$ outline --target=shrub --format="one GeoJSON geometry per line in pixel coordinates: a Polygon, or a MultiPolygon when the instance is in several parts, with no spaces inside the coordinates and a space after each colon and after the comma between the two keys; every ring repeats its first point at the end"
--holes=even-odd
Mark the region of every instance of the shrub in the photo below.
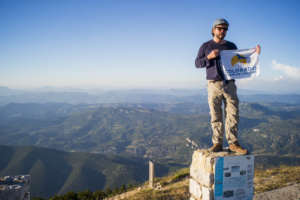
{"type": "Polygon", "coordinates": [[[115,187],[113,191],[114,196],[115,195],[119,194],[119,190],[118,187],[115,187]]]}
{"type": "Polygon", "coordinates": [[[120,193],[125,193],[126,191],[126,187],[123,183],[121,187],[119,190],[120,193]]]}
{"type": "Polygon", "coordinates": [[[107,197],[106,193],[97,189],[93,194],[93,197],[97,200],[103,199],[107,197]]]}
{"type": "Polygon", "coordinates": [[[106,190],[107,197],[108,195],[109,197],[112,193],[112,190],[108,187],[106,190]]]}

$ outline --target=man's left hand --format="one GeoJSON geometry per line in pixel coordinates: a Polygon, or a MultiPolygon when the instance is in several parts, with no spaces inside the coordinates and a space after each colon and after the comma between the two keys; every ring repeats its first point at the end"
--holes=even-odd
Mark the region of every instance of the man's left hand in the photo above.
{"type": "Polygon", "coordinates": [[[256,51],[259,55],[260,53],[261,47],[258,45],[256,47],[256,51]]]}

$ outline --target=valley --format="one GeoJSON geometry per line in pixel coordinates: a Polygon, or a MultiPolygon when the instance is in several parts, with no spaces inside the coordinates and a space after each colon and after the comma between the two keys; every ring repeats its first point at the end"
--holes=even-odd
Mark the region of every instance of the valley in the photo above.
{"type": "MultiPolygon", "coordinates": [[[[123,184],[138,184],[148,179],[148,160],[156,162],[156,176],[162,176],[168,173],[190,165],[192,152],[197,149],[208,148],[212,145],[211,139],[212,135],[208,103],[198,104],[188,102],[167,104],[163,103],[125,103],[103,104],[81,104],[75,105],[64,103],[47,103],[43,104],[29,103],[11,103],[0,107],[0,154],[5,155],[0,167],[0,175],[30,174],[33,179],[32,195],[48,197],[54,194],[64,194],[68,191],[82,191],[88,188],[92,191],[115,187],[119,187],[123,184]]],[[[241,102],[240,107],[239,140],[250,152],[256,154],[256,163],[265,166],[293,165],[300,162],[299,151],[300,104],[265,102],[241,102]]],[[[228,146],[226,140],[224,146],[228,146]]]]}

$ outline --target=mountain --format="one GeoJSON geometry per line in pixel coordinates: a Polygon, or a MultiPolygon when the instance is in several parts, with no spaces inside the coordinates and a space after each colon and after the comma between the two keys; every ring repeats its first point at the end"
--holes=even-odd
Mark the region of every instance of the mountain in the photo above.
{"type": "Polygon", "coordinates": [[[4,86],[0,86],[0,94],[1,96],[5,96],[14,95],[27,93],[27,91],[12,89],[9,88],[4,86]]]}
{"type": "MultiPolygon", "coordinates": [[[[15,118],[22,118],[43,119],[57,117],[62,117],[67,116],[73,113],[88,110],[92,110],[96,109],[100,107],[111,107],[115,108],[120,107],[133,107],[157,110],[178,115],[192,115],[209,114],[209,108],[208,103],[200,104],[196,104],[189,102],[185,102],[183,103],[174,103],[170,104],[160,103],[125,103],[103,104],[79,104],[75,105],[63,103],[47,103],[43,104],[29,103],[20,104],[16,103],[5,104],[7,105],[0,107],[0,124],[8,120],[15,118]]],[[[266,112],[273,113],[276,115],[291,115],[297,114],[300,109],[300,104],[291,104],[271,102],[264,102],[250,103],[240,102],[240,115],[242,116],[255,118],[256,117],[260,118],[264,117],[262,110],[267,109],[266,112]],[[262,107],[258,108],[260,104],[262,107]]]]}
{"type": "MultiPolygon", "coordinates": [[[[0,153],[1,157],[0,168],[0,176],[23,174],[32,174],[32,196],[39,196],[48,197],[56,193],[60,195],[70,191],[105,189],[109,187],[118,187],[122,184],[135,184],[148,179],[148,163],[150,159],[156,162],[156,175],[160,176],[174,169],[185,167],[190,164],[192,152],[199,148],[209,148],[212,144],[211,140],[212,132],[207,104],[181,103],[164,104],[160,103],[126,103],[104,104],[84,104],[74,105],[62,103],[36,104],[32,103],[24,104],[13,103],[0,107],[0,153]]],[[[299,161],[300,127],[300,105],[274,102],[240,102],[240,114],[239,135],[240,143],[253,153],[257,154],[256,162],[266,165],[288,164],[299,161]]]]}
{"type": "MultiPolygon", "coordinates": [[[[196,107],[196,104],[173,104],[169,105],[149,104],[126,104],[100,105],[83,105],[73,106],[61,104],[67,108],[51,108],[45,111],[37,109],[28,109],[31,110],[38,110],[37,114],[31,114],[29,118],[27,113],[18,113],[18,117],[10,117],[0,125],[0,144],[17,146],[28,145],[33,145],[42,147],[53,148],[66,151],[83,151],[111,155],[111,154],[130,155],[158,158],[171,158],[181,160],[183,164],[189,161],[187,159],[194,148],[207,148],[212,145],[211,138],[212,132],[210,122],[210,115],[206,114],[196,115],[177,115],[157,110],[142,108],[138,106],[173,109],[173,111],[184,110],[188,107],[194,107],[199,110],[207,108],[207,104],[196,107]],[[137,106],[138,107],[114,107],[117,105],[137,106]],[[57,115],[58,117],[50,118],[45,118],[57,115]]],[[[272,111],[262,105],[253,103],[241,103],[240,112],[239,134],[242,144],[247,145],[253,151],[258,150],[262,147],[253,146],[250,137],[242,138],[242,133],[248,131],[252,131],[258,126],[264,124],[270,125],[291,119],[296,119],[300,117],[299,110],[296,109],[298,105],[291,105],[296,110],[290,111],[284,110],[272,111]]],[[[2,109],[9,113],[8,108],[12,109],[13,116],[18,112],[13,110],[15,104],[11,104],[0,108],[0,116],[10,116],[8,115],[3,115],[2,109]]],[[[39,107],[55,106],[47,104],[39,107]]],[[[272,103],[267,104],[272,108],[272,103]]],[[[290,105],[282,105],[285,108],[290,105]]]]}
{"type": "MultiPolygon", "coordinates": [[[[41,120],[26,118],[18,118],[9,120],[0,126],[0,144],[11,145],[33,145],[69,151],[84,151],[111,154],[130,154],[148,157],[165,157],[180,154],[187,155],[192,149],[186,146],[187,142],[186,138],[196,134],[200,134],[202,139],[212,137],[205,133],[211,133],[209,122],[211,118],[207,115],[189,116],[180,116],[159,111],[139,108],[121,108],[101,107],[94,110],[89,110],[75,113],[65,117],[45,119],[41,120]]],[[[199,146],[207,148],[211,143],[204,142],[199,146]]]]}
{"type": "MultiPolygon", "coordinates": [[[[120,156],[107,156],[82,152],[76,153],[65,152],[52,149],[29,146],[25,147],[13,147],[0,145],[1,162],[0,163],[0,177],[11,175],[29,174],[31,177],[30,189],[31,197],[39,197],[48,198],[56,194],[60,196],[70,191],[78,192],[89,189],[93,192],[96,190],[105,190],[109,186],[112,190],[115,186],[119,188],[123,183],[128,187],[129,184],[137,184],[147,181],[149,174],[148,163],[148,159],[131,156],[122,157],[120,156]]],[[[284,165],[294,165],[300,161],[300,158],[283,157],[273,156],[256,156],[255,161],[258,166],[268,167],[284,165]]],[[[170,160],[168,165],[159,163],[160,160],[155,160],[155,174],[156,178],[160,177],[169,173],[172,166],[177,164],[170,160]]],[[[173,173],[159,180],[170,178],[173,180],[179,173],[182,177],[182,170],[175,174],[173,173]]],[[[172,184],[178,181],[168,181],[167,184],[172,184]]],[[[178,165],[181,167],[187,167],[190,165],[178,165]]]]}
{"type": "Polygon", "coordinates": [[[262,94],[259,94],[255,95],[239,95],[239,100],[245,102],[257,102],[261,101],[270,102],[279,102],[284,103],[299,104],[300,102],[300,95],[297,94],[293,95],[274,95],[262,94]]]}
{"type": "MultiPolygon", "coordinates": [[[[276,94],[271,92],[265,91],[260,91],[250,90],[238,89],[237,92],[238,95],[254,95],[263,94],[272,95],[276,95],[276,94]]],[[[203,95],[207,95],[207,90],[206,88],[204,89],[200,89],[199,92],[196,92],[201,94],[203,95]]],[[[296,94],[300,94],[298,93],[293,93],[296,94]]]]}
{"type": "Polygon", "coordinates": [[[263,103],[262,104],[256,103],[243,103],[243,101],[240,105],[240,116],[243,116],[248,118],[265,119],[266,119],[271,122],[282,120],[298,118],[300,118],[300,106],[296,104],[296,105],[292,104],[292,105],[281,104],[280,103],[281,107],[276,103],[267,103],[269,104],[263,103]],[[268,106],[272,108],[276,107],[276,109],[270,109],[267,107],[262,105],[269,105],[268,106]]]}
{"type": "Polygon", "coordinates": [[[103,93],[107,91],[106,90],[98,88],[94,89],[85,89],[70,87],[52,87],[46,86],[44,87],[37,88],[30,90],[28,90],[27,93],[41,93],[50,92],[57,93],[70,92],[74,92],[87,93],[91,95],[98,95],[103,93]]]}
{"type": "MultiPolygon", "coordinates": [[[[177,95],[157,94],[135,94],[123,92],[112,92],[106,92],[99,95],[91,95],[87,93],[77,92],[66,92],[56,93],[52,92],[38,93],[33,93],[19,94],[7,96],[0,96],[0,106],[2,106],[11,103],[53,103],[86,104],[113,103],[168,103],[191,102],[196,104],[207,103],[207,95],[197,94],[182,96],[177,95]]],[[[240,101],[247,102],[254,102],[263,101],[272,102],[291,103],[295,104],[300,102],[300,95],[280,95],[258,94],[253,95],[239,95],[240,101]]],[[[177,94],[176,90],[175,92],[170,92],[173,94],[177,94]]]]}
{"type": "Polygon", "coordinates": [[[192,102],[203,103],[207,102],[207,98],[201,94],[190,96],[185,96],[181,97],[169,95],[149,94],[117,94],[113,92],[109,92],[99,95],[90,95],[86,93],[73,92],[65,93],[67,92],[59,93],[55,93],[50,92],[46,93],[37,93],[17,95],[5,96],[0,96],[0,106],[11,103],[62,103],[77,104],[86,103],[90,104],[103,103],[122,103],[126,102],[135,103],[165,103],[188,102],[192,102]]]}
{"type": "Polygon", "coordinates": [[[292,119],[280,121],[272,123],[262,123],[250,129],[246,130],[245,129],[241,135],[241,139],[247,142],[249,150],[253,150],[253,153],[257,153],[265,155],[280,155],[293,156],[298,157],[300,154],[300,118],[295,118],[297,119],[292,119]]]}
{"type": "MultiPolygon", "coordinates": [[[[52,149],[29,146],[25,147],[13,147],[0,145],[1,162],[0,163],[0,177],[10,175],[12,176],[17,175],[28,174],[31,176],[30,191],[32,197],[49,197],[55,194],[61,195],[71,191],[79,192],[88,189],[92,191],[98,190],[104,190],[109,186],[112,190],[116,185],[119,189],[122,184],[135,184],[146,181],[149,177],[148,160],[131,156],[124,157],[116,156],[105,156],[97,154],[85,153],[73,153],[60,151],[52,149]]],[[[169,172],[169,168],[158,163],[155,166],[155,172],[158,177],[169,172]]]]}
{"type": "Polygon", "coordinates": [[[300,106],[299,102],[298,104],[289,104],[277,102],[269,102],[260,101],[256,102],[256,103],[261,105],[269,109],[269,110],[276,111],[293,111],[300,110],[300,106]]]}
{"type": "Polygon", "coordinates": [[[73,113],[88,110],[92,110],[96,109],[100,107],[133,107],[149,109],[153,109],[179,115],[185,115],[208,114],[209,112],[209,108],[207,103],[203,104],[185,103],[174,103],[170,104],[158,103],[126,103],[104,104],[79,104],[75,105],[63,103],[46,103],[42,104],[32,103],[21,103],[23,104],[15,103],[11,103],[0,107],[0,124],[8,120],[15,118],[20,118],[43,119],[50,118],[67,116],[73,113]]]}
{"type": "MultiPolygon", "coordinates": [[[[67,113],[61,110],[66,109],[67,109],[73,106],[72,105],[63,103],[52,103],[40,104],[30,103],[22,104],[12,103],[6,105],[2,107],[0,107],[0,123],[2,123],[6,121],[7,120],[14,118],[32,118],[39,119],[48,118],[59,117],[64,116],[64,113],[67,113]],[[62,111],[60,112],[54,112],[58,110],[62,111]],[[52,111],[50,114],[50,110],[52,111]]],[[[68,114],[70,113],[69,111],[68,114]]]]}

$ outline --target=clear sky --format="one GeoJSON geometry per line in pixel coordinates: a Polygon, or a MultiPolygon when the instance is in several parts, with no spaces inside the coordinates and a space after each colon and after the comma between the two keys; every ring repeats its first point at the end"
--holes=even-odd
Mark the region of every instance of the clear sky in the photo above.
{"type": "Polygon", "coordinates": [[[300,0],[269,0],[249,1],[231,0],[225,1],[179,0],[0,0],[0,85],[9,87],[24,86],[33,86],[37,87],[48,86],[80,86],[85,85],[100,86],[105,85],[127,87],[137,87],[158,88],[162,87],[183,88],[205,88],[206,69],[196,69],[194,63],[198,50],[202,43],[212,39],[211,30],[214,19],[225,18],[230,24],[226,39],[236,44],[239,49],[255,47],[258,43],[261,47],[260,63],[261,69],[261,77],[251,80],[242,80],[237,82],[239,88],[256,90],[281,91],[300,91],[300,67],[298,47],[300,43],[300,16],[299,12],[300,0]]]}

